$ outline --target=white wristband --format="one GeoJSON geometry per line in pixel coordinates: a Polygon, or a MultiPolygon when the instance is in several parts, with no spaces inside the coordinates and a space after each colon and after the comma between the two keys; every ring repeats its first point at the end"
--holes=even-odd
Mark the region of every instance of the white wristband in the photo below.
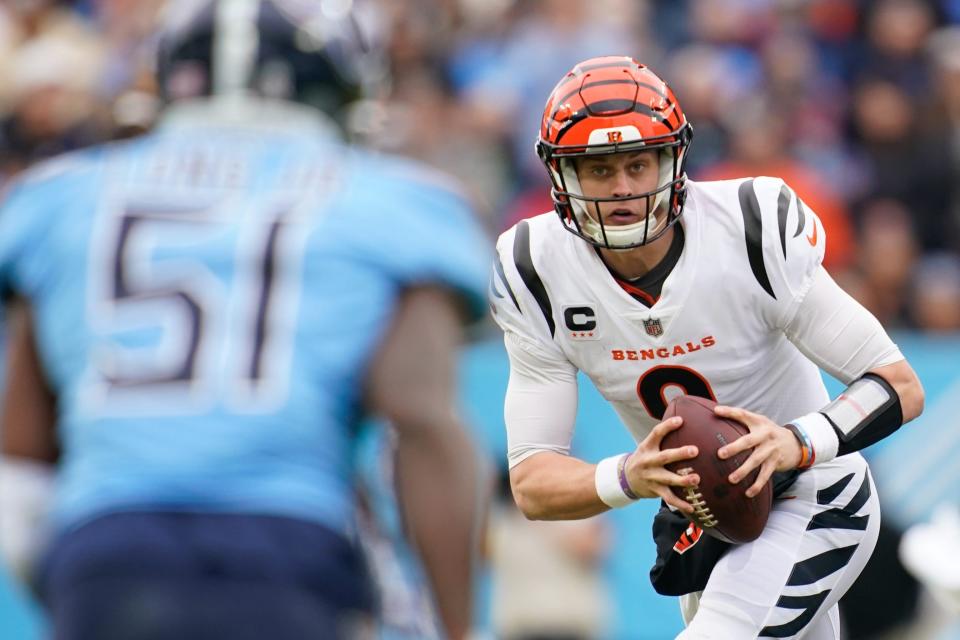
{"type": "Polygon", "coordinates": [[[832,460],[837,456],[839,444],[839,438],[833,427],[826,417],[818,412],[813,412],[790,421],[804,432],[809,439],[813,449],[814,459],[813,466],[832,460]]]}
{"type": "Polygon", "coordinates": [[[618,508],[633,504],[636,500],[627,495],[620,482],[620,464],[622,459],[629,455],[625,453],[603,459],[597,464],[595,474],[595,485],[598,496],[603,503],[612,508],[618,508]]]}

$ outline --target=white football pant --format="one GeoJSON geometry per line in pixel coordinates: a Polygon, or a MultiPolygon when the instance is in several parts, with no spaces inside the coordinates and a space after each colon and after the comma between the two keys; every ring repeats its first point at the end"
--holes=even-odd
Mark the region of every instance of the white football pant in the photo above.
{"type": "Polygon", "coordinates": [[[677,638],[681,640],[744,640],[754,638],[786,638],[810,640],[837,640],[840,636],[838,602],[862,571],[876,546],[880,523],[879,501],[866,461],[860,454],[851,454],[814,467],[800,474],[793,486],[776,499],[766,527],[757,540],[733,548],[717,563],[696,606],[697,594],[682,597],[681,607],[687,627],[677,638]]]}

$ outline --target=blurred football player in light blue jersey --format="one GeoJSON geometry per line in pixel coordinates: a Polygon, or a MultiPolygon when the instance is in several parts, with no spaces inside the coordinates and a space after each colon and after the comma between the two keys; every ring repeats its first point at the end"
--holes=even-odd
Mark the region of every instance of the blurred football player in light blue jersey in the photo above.
{"type": "Polygon", "coordinates": [[[288,0],[201,0],[174,4],[160,38],[157,79],[167,108],[155,132],[138,140],[82,151],[34,168],[10,190],[0,210],[0,287],[28,303],[29,318],[14,335],[3,434],[2,518],[29,522],[36,507],[15,498],[37,488],[37,463],[57,463],[52,516],[54,537],[36,575],[58,639],[117,638],[355,638],[370,630],[376,603],[355,539],[352,455],[356,425],[367,414],[381,414],[398,428],[397,486],[409,535],[420,550],[446,636],[462,638],[469,630],[472,553],[478,508],[477,461],[454,408],[455,356],[463,321],[484,312],[488,243],[465,200],[444,178],[410,161],[375,155],[339,142],[337,120],[381,69],[346,2],[288,0]]]}

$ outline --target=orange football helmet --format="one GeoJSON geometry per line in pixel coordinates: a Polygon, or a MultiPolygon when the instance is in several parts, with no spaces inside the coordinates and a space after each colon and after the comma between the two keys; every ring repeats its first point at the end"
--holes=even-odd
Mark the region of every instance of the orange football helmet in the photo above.
{"type": "Polygon", "coordinates": [[[557,84],[547,101],[536,146],[538,154],[546,166],[552,183],[552,197],[561,221],[570,232],[597,246],[612,249],[628,249],[647,244],[662,236],[680,217],[685,196],[685,169],[686,153],[692,139],[692,127],[686,119],[674,94],[664,81],[642,64],[629,57],[611,56],[588,59],[578,64],[557,84]],[[595,198],[583,196],[573,158],[659,149],[659,180],[655,191],[619,197],[595,198]],[[599,203],[645,198],[647,214],[643,221],[621,226],[603,225],[599,203]]]}

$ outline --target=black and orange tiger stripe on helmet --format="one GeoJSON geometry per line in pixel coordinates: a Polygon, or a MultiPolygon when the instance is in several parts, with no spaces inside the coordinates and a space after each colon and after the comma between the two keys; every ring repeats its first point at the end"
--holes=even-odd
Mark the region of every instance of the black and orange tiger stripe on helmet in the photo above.
{"type": "Polygon", "coordinates": [[[591,243],[605,248],[624,249],[648,244],[663,234],[681,215],[684,197],[686,153],[692,138],[692,130],[673,92],[665,82],[645,66],[630,57],[611,56],[588,59],[575,66],[555,87],[546,103],[537,144],[538,154],[546,166],[553,186],[552,193],[556,210],[567,229],[591,243]],[[579,184],[571,160],[576,157],[633,152],[639,150],[659,150],[663,178],[655,191],[630,196],[656,203],[645,220],[629,229],[605,229],[599,215],[591,216],[588,208],[615,198],[589,198],[579,192],[579,184]]]}

